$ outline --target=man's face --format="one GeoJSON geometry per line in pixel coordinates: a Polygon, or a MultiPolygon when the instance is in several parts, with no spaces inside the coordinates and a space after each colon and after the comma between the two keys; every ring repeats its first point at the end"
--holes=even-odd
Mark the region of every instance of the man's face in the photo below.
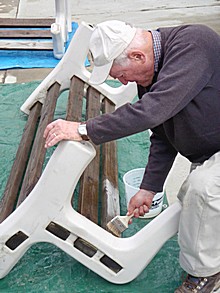
{"type": "Polygon", "coordinates": [[[110,76],[114,78],[119,80],[122,84],[126,85],[129,82],[136,82],[137,84],[145,87],[151,84],[153,79],[154,73],[154,60],[150,59],[143,63],[132,60],[131,59],[127,66],[115,64],[113,62],[113,65],[110,71],[110,76]]]}

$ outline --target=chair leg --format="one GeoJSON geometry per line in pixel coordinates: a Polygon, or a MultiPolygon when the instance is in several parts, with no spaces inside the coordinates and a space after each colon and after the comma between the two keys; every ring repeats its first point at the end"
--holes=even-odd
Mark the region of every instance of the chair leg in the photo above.
{"type": "Polygon", "coordinates": [[[55,58],[60,59],[62,58],[65,52],[65,45],[63,41],[62,32],[60,24],[56,23],[53,23],[51,26],[51,31],[53,42],[53,54],[55,58]]]}
{"type": "Polygon", "coordinates": [[[66,2],[65,6],[65,10],[67,22],[67,29],[69,33],[72,32],[72,25],[71,10],[71,0],[65,0],[66,2]]]}

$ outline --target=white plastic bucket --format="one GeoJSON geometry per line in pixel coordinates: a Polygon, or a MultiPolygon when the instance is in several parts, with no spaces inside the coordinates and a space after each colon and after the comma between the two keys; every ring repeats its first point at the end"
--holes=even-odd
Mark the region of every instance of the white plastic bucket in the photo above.
{"type": "MultiPolygon", "coordinates": [[[[129,171],[123,176],[123,180],[125,187],[125,188],[127,207],[132,196],[136,194],[138,192],[140,184],[141,184],[145,170],[144,168],[137,168],[139,169],[134,169],[129,171]]],[[[161,212],[163,204],[164,192],[160,192],[156,194],[155,195],[153,199],[152,204],[152,205],[148,213],[144,213],[146,214],[144,216],[140,216],[140,218],[151,218],[156,216],[161,212]]]]}

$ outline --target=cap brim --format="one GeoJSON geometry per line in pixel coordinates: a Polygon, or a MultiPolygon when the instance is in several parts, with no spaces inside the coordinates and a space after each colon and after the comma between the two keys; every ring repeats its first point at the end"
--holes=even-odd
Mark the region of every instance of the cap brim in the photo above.
{"type": "Polygon", "coordinates": [[[95,64],[89,80],[89,83],[96,85],[103,83],[107,78],[111,69],[113,62],[112,60],[111,62],[102,66],[95,66],[95,64]]]}

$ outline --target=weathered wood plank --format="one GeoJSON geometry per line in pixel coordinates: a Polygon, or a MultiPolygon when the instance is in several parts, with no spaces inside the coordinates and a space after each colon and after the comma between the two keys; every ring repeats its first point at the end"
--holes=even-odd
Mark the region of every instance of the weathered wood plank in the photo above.
{"type": "Polygon", "coordinates": [[[59,95],[60,84],[56,82],[49,88],[45,102],[43,105],[42,110],[41,116],[38,128],[32,149],[27,168],[23,182],[18,200],[17,206],[20,205],[32,190],[36,184],[41,175],[46,151],[45,146],[44,148],[45,141],[43,137],[43,133],[47,125],[53,120],[57,99],[59,95]]]}
{"type": "Polygon", "coordinates": [[[53,44],[52,40],[50,41],[41,41],[19,40],[20,41],[16,40],[10,39],[12,40],[0,40],[0,49],[3,49],[8,50],[6,49],[14,50],[12,49],[21,50],[52,50],[53,48],[53,44]]]}
{"type": "Polygon", "coordinates": [[[66,120],[75,121],[81,121],[82,117],[83,95],[84,97],[84,82],[75,76],[73,76],[71,80],[71,83],[69,93],[67,108],[67,111],[66,120]]]}
{"type": "Polygon", "coordinates": [[[54,24],[55,20],[56,19],[52,18],[13,18],[0,18],[0,27],[50,27],[53,22],[54,24]]]}
{"type": "Polygon", "coordinates": [[[31,147],[34,137],[36,129],[36,125],[39,118],[42,105],[41,103],[37,102],[32,108],[29,115],[22,137],[20,144],[18,148],[15,160],[12,167],[11,172],[8,179],[4,193],[0,203],[0,223],[13,211],[16,201],[18,193],[27,164],[28,159],[31,147]]]}
{"type": "MultiPolygon", "coordinates": [[[[88,218],[93,222],[98,223],[98,219],[99,191],[99,179],[100,157],[100,146],[94,146],[96,150],[96,156],[86,169],[81,178],[80,186],[79,201],[79,212],[88,218]]],[[[87,93],[87,119],[100,115],[100,93],[92,87],[89,87],[87,93]]]]}
{"type": "Polygon", "coordinates": [[[0,29],[0,37],[1,39],[10,38],[33,38],[44,39],[48,39],[52,38],[52,36],[50,30],[26,30],[4,29],[0,29]]]}
{"type": "MultiPolygon", "coordinates": [[[[118,175],[117,152],[117,148],[116,141],[111,141],[103,144],[102,149],[102,206],[101,221],[101,225],[105,230],[107,224],[111,219],[120,214],[120,204],[119,200],[118,179],[118,175]]],[[[104,113],[112,113],[115,109],[115,105],[109,100],[106,97],[103,101],[103,107],[104,113]]]]}
{"type": "MultiPolygon", "coordinates": [[[[99,192],[100,164],[103,163],[103,208],[102,217],[106,220],[102,220],[103,228],[106,228],[106,223],[118,213],[119,204],[117,201],[118,197],[117,180],[117,163],[116,146],[115,142],[111,142],[103,146],[103,162],[100,162],[100,146],[94,146],[96,150],[96,156],[86,169],[80,180],[79,209],[80,213],[88,218],[95,223],[99,223],[99,192]]],[[[39,103],[40,107],[37,118],[39,117],[41,108],[41,116],[35,139],[34,135],[37,123],[36,118],[30,121],[32,109],[27,123],[27,127],[35,126],[31,135],[27,134],[28,137],[22,140],[20,148],[24,150],[27,157],[25,161],[29,160],[28,164],[25,164],[26,169],[25,176],[23,171],[20,177],[23,177],[16,186],[16,194],[18,194],[18,188],[21,188],[17,203],[18,207],[30,193],[36,184],[41,175],[46,151],[44,145],[43,133],[46,126],[53,119],[57,100],[59,95],[60,85],[56,83],[49,89],[43,106],[39,103]],[[34,139],[31,153],[27,147],[31,145],[34,139]],[[28,145],[27,138],[32,140],[28,145]]],[[[78,78],[74,76],[71,80],[67,109],[67,120],[82,121],[82,109],[85,83],[78,78]]],[[[101,95],[95,88],[88,87],[86,98],[86,119],[100,115],[101,99],[101,95]]],[[[0,218],[3,221],[12,211],[15,203],[15,199],[13,203],[9,200],[8,205],[7,214],[2,214],[0,218]]],[[[105,99],[104,102],[104,112],[112,112],[114,109],[114,105],[105,99]]],[[[20,160],[16,159],[14,165],[17,172],[22,170],[20,160]]],[[[14,182],[9,180],[10,184],[7,188],[7,191],[13,187],[12,192],[13,194],[15,189],[14,182]]],[[[19,158],[24,157],[18,152],[19,158]]],[[[4,208],[5,204],[1,206],[4,208]]]]}

